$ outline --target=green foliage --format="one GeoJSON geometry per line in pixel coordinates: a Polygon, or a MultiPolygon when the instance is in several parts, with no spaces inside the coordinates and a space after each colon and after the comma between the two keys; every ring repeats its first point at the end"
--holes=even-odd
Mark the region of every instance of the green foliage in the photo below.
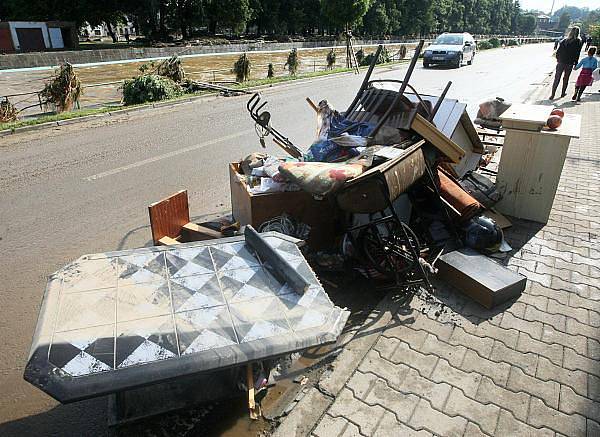
{"type": "Polygon", "coordinates": [[[380,0],[375,0],[363,19],[363,31],[367,34],[373,36],[384,36],[389,34],[390,18],[388,17],[386,7],[384,2],[380,0]]]}
{"type": "Polygon", "coordinates": [[[332,25],[339,29],[343,29],[346,25],[351,27],[361,19],[365,15],[369,8],[370,4],[370,0],[324,0],[321,2],[323,12],[325,16],[332,25]]]}
{"type": "Polygon", "coordinates": [[[530,35],[534,33],[537,27],[537,22],[535,16],[531,14],[527,14],[525,15],[521,15],[518,20],[518,30],[520,34],[526,35],[530,35]]]}
{"type": "Polygon", "coordinates": [[[123,104],[128,105],[139,104],[149,102],[159,101],[179,97],[182,93],[182,88],[176,83],[167,77],[151,74],[145,74],[130,80],[126,80],[123,86],[123,104]]]}
{"type": "Polygon", "coordinates": [[[363,49],[361,48],[355,53],[356,59],[359,65],[364,65],[363,62],[364,62],[365,54],[363,49]]]}
{"type": "Polygon", "coordinates": [[[564,11],[560,16],[558,27],[560,30],[564,30],[568,28],[571,23],[571,16],[568,12],[564,11]]]}
{"type": "MultiPolygon", "coordinates": [[[[388,63],[392,61],[391,57],[386,47],[384,46],[375,64],[379,64],[388,63]]],[[[361,66],[365,66],[370,65],[372,61],[375,56],[375,52],[373,52],[368,55],[364,58],[360,64],[361,66]]]]}
{"type": "Polygon", "coordinates": [[[488,41],[484,40],[477,43],[477,49],[480,50],[486,50],[494,48],[494,46],[488,41]]]}
{"type": "Polygon", "coordinates": [[[328,69],[332,69],[334,66],[336,62],[336,54],[334,49],[332,48],[329,53],[328,53],[326,58],[327,62],[327,67],[328,69]]]}
{"type": "Polygon", "coordinates": [[[294,49],[292,49],[288,55],[287,60],[285,65],[288,69],[291,75],[296,76],[299,65],[299,59],[298,55],[297,50],[295,47],[294,49]]]}
{"type": "Polygon", "coordinates": [[[44,89],[41,91],[40,96],[46,104],[50,104],[54,106],[57,112],[70,111],[79,98],[82,92],[82,85],[71,64],[65,63],[60,66],[51,82],[46,83],[44,89]]]}
{"type": "Polygon", "coordinates": [[[491,44],[492,48],[499,48],[501,45],[501,43],[499,39],[495,37],[494,37],[487,41],[491,44]]]}
{"type": "Polygon", "coordinates": [[[244,82],[248,80],[250,75],[251,69],[251,62],[246,53],[243,53],[238,59],[235,63],[233,67],[233,72],[235,73],[237,82],[244,82]]]}
{"type": "Polygon", "coordinates": [[[275,75],[274,71],[274,67],[272,63],[269,63],[268,65],[267,78],[269,79],[273,79],[275,75]]]}

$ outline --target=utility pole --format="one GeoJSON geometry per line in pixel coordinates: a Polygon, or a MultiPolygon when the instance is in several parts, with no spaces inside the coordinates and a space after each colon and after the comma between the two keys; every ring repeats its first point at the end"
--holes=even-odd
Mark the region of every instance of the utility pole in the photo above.
{"type": "Polygon", "coordinates": [[[552,5],[552,7],[549,15],[552,16],[554,10],[555,2],[557,0],[553,0],[552,5]]]}

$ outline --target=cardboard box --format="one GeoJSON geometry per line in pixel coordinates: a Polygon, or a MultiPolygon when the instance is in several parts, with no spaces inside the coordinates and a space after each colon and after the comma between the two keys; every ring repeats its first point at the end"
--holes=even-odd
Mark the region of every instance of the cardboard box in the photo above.
{"type": "Polygon", "coordinates": [[[243,225],[250,224],[257,229],[263,223],[273,218],[281,215],[285,212],[299,221],[307,224],[312,228],[307,242],[313,249],[318,250],[330,248],[335,244],[335,238],[341,231],[338,209],[326,199],[322,200],[315,200],[312,195],[302,191],[294,192],[281,192],[253,194],[248,191],[245,181],[241,177],[241,171],[238,163],[231,163],[229,167],[232,210],[233,217],[243,225]]]}

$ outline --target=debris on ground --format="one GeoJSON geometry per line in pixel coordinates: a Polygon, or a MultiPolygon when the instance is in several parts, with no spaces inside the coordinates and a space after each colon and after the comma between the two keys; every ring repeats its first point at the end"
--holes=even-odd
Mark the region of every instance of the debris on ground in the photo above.
{"type": "Polygon", "coordinates": [[[40,96],[46,105],[52,105],[56,110],[59,113],[71,110],[77,102],[82,92],[82,87],[81,82],[70,63],[66,62],[60,66],[56,72],[54,77],[51,81],[46,83],[44,89],[40,92],[40,96]]]}

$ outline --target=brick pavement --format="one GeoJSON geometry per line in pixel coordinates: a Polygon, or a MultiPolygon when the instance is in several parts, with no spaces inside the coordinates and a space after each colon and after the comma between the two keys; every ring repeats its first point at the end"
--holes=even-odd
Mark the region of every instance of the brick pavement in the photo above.
{"type": "Polygon", "coordinates": [[[507,262],[508,267],[528,277],[527,289],[518,300],[489,311],[449,289],[440,291],[440,298],[455,312],[450,323],[421,310],[423,304],[414,298],[408,309],[395,313],[338,393],[319,388],[330,405],[311,430],[313,436],[480,436],[600,436],[600,292],[600,130],[600,97],[597,93],[582,104],[567,108],[567,112],[583,114],[582,138],[571,143],[550,220],[546,226],[517,220],[506,236],[515,250],[507,262]]]}

